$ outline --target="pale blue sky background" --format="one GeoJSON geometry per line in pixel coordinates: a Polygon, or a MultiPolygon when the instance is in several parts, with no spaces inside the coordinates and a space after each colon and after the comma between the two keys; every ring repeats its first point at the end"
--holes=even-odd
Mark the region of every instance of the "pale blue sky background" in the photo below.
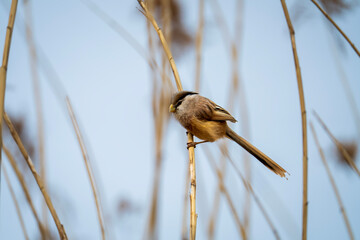
{"type": "MultiPolygon", "coordinates": [[[[101,186],[106,213],[113,219],[110,232],[113,239],[142,239],[147,219],[154,162],[153,123],[151,107],[151,74],[147,64],[132,47],[79,1],[32,1],[34,33],[36,41],[50,59],[73,103],[75,112],[91,148],[90,152],[101,186]],[[126,196],[139,207],[138,213],[120,221],[115,216],[116,203],[121,196],[126,196]]],[[[264,204],[283,239],[301,239],[302,157],[300,110],[297,86],[289,35],[280,1],[245,1],[243,38],[241,45],[239,69],[243,80],[249,108],[251,141],[285,168],[291,175],[287,181],[273,174],[256,161],[252,160],[254,188],[264,204]]],[[[306,19],[294,23],[309,121],[314,119],[311,111],[316,110],[339,139],[359,140],[355,123],[340,80],[332,47],[333,41],[360,110],[360,61],[348,44],[340,38],[343,47],[339,48],[333,36],[339,36],[310,1],[305,1],[300,4],[307,9],[306,19]]],[[[64,104],[59,104],[45,76],[41,73],[41,92],[44,110],[49,186],[56,207],[70,239],[101,239],[95,208],[81,153],[64,104]]],[[[163,148],[164,158],[159,213],[160,239],[180,239],[183,200],[187,159],[185,131],[172,119],[167,131],[163,148]]],[[[309,210],[308,239],[344,239],[348,236],[335,198],[309,129],[309,210]]],[[[28,51],[23,32],[23,4],[20,0],[10,54],[6,98],[6,111],[26,116],[30,130],[36,140],[36,123],[28,51]]],[[[211,98],[220,105],[226,107],[231,77],[231,65],[229,53],[218,30],[210,4],[206,0],[204,47],[201,94],[211,98]]],[[[321,143],[325,149],[353,229],[356,239],[360,238],[360,206],[359,177],[336,164],[330,150],[334,146],[316,122],[315,124],[321,143]]],[[[197,171],[198,239],[206,239],[207,222],[217,182],[200,145],[196,150],[197,171]]],[[[146,19],[137,11],[137,1],[123,1],[105,0],[96,2],[146,48],[147,42],[146,19]]],[[[0,239],[24,239],[7,186],[2,180],[1,196],[0,239]]],[[[360,8],[357,4],[343,17],[335,19],[356,46],[360,48],[360,8]]],[[[216,233],[217,239],[238,239],[239,235],[228,207],[223,198],[216,233]]],[[[185,90],[192,90],[195,65],[194,47],[179,60],[175,58],[185,90]]],[[[251,239],[273,239],[273,235],[255,204],[252,204],[251,239]]],[[[230,166],[226,182],[240,213],[244,197],[244,188],[230,166]]],[[[15,176],[11,173],[16,192],[19,197],[30,237],[34,240],[38,230],[15,176]]],[[[185,24],[194,34],[197,24],[197,1],[181,1],[185,16],[185,24]]],[[[10,0],[1,0],[0,13],[0,46],[3,47],[10,0]]],[[[227,1],[221,6],[230,29],[234,30],[235,1],[227,1]]],[[[243,167],[242,150],[233,143],[229,143],[232,155],[239,167],[243,167]]],[[[299,3],[287,0],[292,16],[299,3]]],[[[238,103],[233,115],[241,122],[238,103]]],[[[214,149],[214,156],[220,156],[216,144],[207,145],[214,149]]],[[[34,190],[38,206],[40,211],[40,193],[34,190]]],[[[231,125],[235,130],[240,129],[240,123],[231,125]]],[[[51,228],[56,228],[51,220],[51,228]]]]}

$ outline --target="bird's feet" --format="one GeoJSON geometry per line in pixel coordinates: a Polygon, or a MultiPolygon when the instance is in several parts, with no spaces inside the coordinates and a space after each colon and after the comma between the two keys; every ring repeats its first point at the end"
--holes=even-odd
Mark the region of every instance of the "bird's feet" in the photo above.
{"type": "Polygon", "coordinates": [[[207,142],[209,141],[204,140],[206,141],[196,142],[188,142],[187,145],[187,149],[191,148],[189,147],[194,147],[195,149],[196,145],[207,142]]]}
{"type": "Polygon", "coordinates": [[[193,142],[188,142],[187,144],[187,148],[188,150],[191,146],[192,147],[196,148],[196,145],[199,143],[193,142]]]}

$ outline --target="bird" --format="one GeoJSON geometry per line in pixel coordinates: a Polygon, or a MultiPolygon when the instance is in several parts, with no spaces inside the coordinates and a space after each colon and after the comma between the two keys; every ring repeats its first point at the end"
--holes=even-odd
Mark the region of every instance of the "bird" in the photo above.
{"type": "Polygon", "coordinates": [[[187,144],[187,147],[196,147],[199,143],[212,142],[222,138],[227,138],[232,140],[238,144],[251,154],[269,169],[279,176],[284,177],[287,171],[245,139],[240,136],[236,133],[228,126],[227,121],[234,123],[237,121],[229,112],[209,99],[198,94],[198,93],[190,91],[179,91],[173,95],[169,108],[169,112],[173,113],[177,121],[189,132],[203,141],[197,142],[192,142],[187,144]]]}

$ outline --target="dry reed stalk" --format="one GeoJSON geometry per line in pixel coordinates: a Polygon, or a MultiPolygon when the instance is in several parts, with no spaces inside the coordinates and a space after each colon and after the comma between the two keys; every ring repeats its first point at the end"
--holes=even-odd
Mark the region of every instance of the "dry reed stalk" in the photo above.
{"type": "MultiPolygon", "coordinates": [[[[216,222],[220,205],[220,203],[221,197],[220,199],[221,193],[221,185],[222,184],[218,183],[218,186],[215,192],[214,197],[214,202],[211,215],[210,214],[210,218],[208,226],[208,239],[210,240],[214,239],[215,235],[215,226],[216,222]]],[[[225,177],[226,165],[227,167],[225,156],[224,154],[221,154],[220,164],[220,171],[223,177],[224,175],[225,177]]],[[[208,153],[206,154],[210,154],[210,152],[208,148],[204,148],[204,152],[205,151],[208,153]]],[[[223,145],[226,149],[227,145],[228,144],[224,143],[223,145]]]]}
{"type": "MultiPolygon", "coordinates": [[[[197,29],[195,42],[196,52],[195,85],[195,90],[197,93],[200,89],[200,84],[201,76],[200,78],[201,70],[201,64],[202,42],[203,38],[204,18],[204,0],[199,0],[199,10],[198,25],[197,29]]],[[[186,220],[187,212],[187,205],[188,195],[190,184],[190,171],[188,170],[186,175],[184,199],[183,211],[182,228],[182,239],[185,240],[188,238],[186,236],[188,231],[186,226],[187,222],[186,220]]],[[[190,170],[190,166],[189,164],[189,168],[190,170]]]]}
{"type": "Polygon", "coordinates": [[[143,11],[140,10],[143,14],[150,22],[153,26],[157,33],[164,49],[166,55],[169,61],[174,76],[178,91],[179,91],[183,90],[180,79],[178,71],[169,46],[163,34],[156,21],[152,15],[149,11],[146,5],[143,1],[139,0],[138,1],[138,2],[141,7],[143,11]]]}
{"type": "MultiPolygon", "coordinates": [[[[13,0],[11,6],[9,15],[8,26],[7,25],[5,40],[3,54],[2,64],[0,68],[0,149],[2,149],[2,133],[3,119],[4,107],[5,95],[6,81],[8,64],[11,42],[13,29],[16,15],[18,1],[17,0],[13,0]]],[[[1,167],[2,158],[2,154],[0,150],[0,165],[1,167]]],[[[1,170],[0,172],[0,177],[1,175],[1,170]]]]}
{"type": "Polygon", "coordinates": [[[232,165],[235,170],[237,174],[240,178],[245,188],[249,194],[250,195],[252,195],[261,212],[264,216],[264,217],[272,231],[274,235],[275,239],[280,240],[280,237],[277,230],[276,229],[270,218],[268,213],[267,213],[265,208],[260,201],[260,200],[254,191],[252,187],[250,182],[246,180],[246,179],[242,174],[239,169],[235,164],[228,152],[227,149],[223,148],[220,148],[221,152],[226,156],[232,165]]]}
{"type": "Polygon", "coordinates": [[[163,143],[163,138],[164,134],[163,133],[168,123],[169,118],[167,102],[166,90],[163,86],[160,91],[160,93],[157,91],[153,91],[153,97],[160,95],[160,97],[154,101],[158,104],[153,104],[160,106],[157,108],[153,108],[154,119],[155,125],[155,168],[153,184],[153,191],[151,205],[151,209],[149,219],[147,233],[148,231],[148,239],[157,239],[157,222],[158,202],[159,188],[161,182],[162,162],[162,149],[161,147],[163,143]]]}
{"type": "MultiPolygon", "coordinates": [[[[196,224],[197,220],[196,207],[196,179],[195,162],[195,158],[194,147],[189,147],[188,152],[189,150],[189,164],[191,182],[190,201],[190,240],[195,240],[196,236],[196,224]]],[[[170,49],[164,36],[156,21],[149,11],[145,3],[140,0],[138,2],[142,9],[141,13],[142,12],[146,18],[150,21],[157,33],[161,42],[165,52],[170,64],[174,77],[177,86],[178,92],[183,90],[180,79],[179,74],[177,70],[175,62],[171,53],[170,49]]],[[[193,142],[193,136],[191,133],[187,133],[188,143],[193,142]]]]}
{"type": "Polygon", "coordinates": [[[8,115],[4,111],[4,119],[11,133],[13,138],[22,154],[30,169],[39,187],[40,191],[41,191],[53,218],[59,233],[60,239],[64,240],[68,239],[64,228],[59,219],[55,209],[53,205],[49,195],[47,191],[44,187],[43,181],[37,172],[32,161],[21,140],[8,115]]]}
{"type": "Polygon", "coordinates": [[[352,42],[347,36],[341,29],[333,20],[325,11],[315,0],[311,0],[311,1],[322,13],[333,25],[341,34],[350,45],[359,57],[360,57],[360,53],[359,51],[352,42]]]}
{"type": "Polygon", "coordinates": [[[188,228],[186,227],[187,223],[186,217],[188,216],[188,207],[187,209],[188,204],[187,203],[189,195],[190,181],[190,172],[188,167],[188,171],[186,171],[185,189],[183,205],[183,209],[182,226],[182,240],[187,240],[188,238],[188,228]]]}
{"type": "MultiPolygon", "coordinates": [[[[157,138],[157,133],[159,132],[157,126],[157,121],[154,119],[155,125],[155,146],[156,148],[155,153],[155,169],[153,178],[151,203],[150,204],[150,212],[146,230],[144,237],[144,239],[150,239],[152,240],[157,238],[157,223],[158,201],[158,195],[160,178],[161,158],[157,151],[157,143],[158,145],[157,138]]],[[[152,105],[153,115],[155,119],[156,114],[158,107],[159,109],[158,102],[156,96],[157,91],[158,87],[158,83],[157,79],[158,77],[154,68],[151,68],[152,78],[153,82],[152,99],[152,105]]],[[[151,57],[155,55],[155,47],[153,39],[153,35],[151,29],[151,23],[147,21],[148,43],[149,51],[151,57]]],[[[148,1],[149,7],[152,11],[154,7],[154,1],[148,1]]],[[[157,62],[154,60],[155,64],[157,62]]]]}
{"type": "Polygon", "coordinates": [[[351,240],[354,240],[354,236],[351,228],[350,223],[348,218],[343,204],[340,195],[339,191],[337,187],[334,179],[329,167],[323,151],[320,144],[315,130],[312,123],[310,121],[310,127],[313,134],[314,139],[320,155],[321,159],[326,170],[326,172],[328,176],[332,187],[339,205],[339,207],[343,217],[348,233],[351,240]]]}
{"type": "MultiPolygon", "coordinates": [[[[232,47],[232,51],[234,46],[231,39],[229,30],[226,24],[224,16],[222,12],[219,4],[216,0],[212,0],[210,3],[219,29],[221,30],[225,47],[226,49],[229,45],[232,47]]],[[[221,200],[219,194],[221,191],[221,184],[219,183],[214,195],[214,204],[212,208],[213,210],[209,220],[208,229],[208,238],[213,240],[214,236],[215,226],[217,218],[220,202],[221,200]]],[[[235,97],[237,90],[238,92],[237,83],[237,75],[235,77],[234,73],[237,74],[235,65],[232,60],[233,85],[230,89],[229,100],[229,111],[231,112],[233,108],[233,104],[235,97]]],[[[220,170],[222,175],[225,176],[226,164],[225,159],[223,154],[221,161],[222,164],[220,170]]],[[[231,57],[234,57],[234,54],[231,54],[231,57]]],[[[206,150],[207,154],[211,153],[206,150]]],[[[226,147],[226,142],[225,145],[226,147]]]]}
{"type": "Polygon", "coordinates": [[[325,131],[335,144],[339,151],[347,162],[354,170],[360,177],[360,172],[356,165],[354,161],[350,156],[349,154],[340,142],[341,141],[338,141],[328,128],[324,122],[316,112],[314,111],[313,113],[325,131]]]}
{"type": "MultiPolygon", "coordinates": [[[[189,161],[190,181],[191,186],[190,191],[190,240],[195,240],[196,238],[196,227],[197,223],[196,204],[196,178],[195,159],[195,155],[194,148],[190,146],[189,151],[189,161]]],[[[193,141],[193,135],[189,133],[187,133],[188,143],[192,143],[193,141]]]]}
{"type": "Polygon", "coordinates": [[[218,178],[218,184],[219,182],[221,192],[223,193],[227,201],[231,211],[233,215],[237,226],[239,231],[239,233],[243,240],[246,240],[247,238],[246,232],[244,227],[241,221],[234,205],[232,201],[229,193],[227,189],[224,184],[223,174],[221,172],[217,167],[215,161],[212,156],[213,155],[209,154],[209,151],[205,151],[211,167],[216,174],[218,178]]]}
{"type": "MultiPolygon", "coordinates": [[[[35,104],[36,112],[38,136],[38,147],[40,167],[40,176],[42,177],[44,184],[45,189],[47,184],[46,171],[45,153],[44,140],[44,128],[43,113],[41,95],[39,79],[38,68],[38,61],[37,52],[32,31],[32,22],[31,7],[29,4],[29,0],[24,0],[25,12],[24,10],[25,20],[25,29],[27,42],[30,54],[30,65],[32,77],[35,104]]],[[[48,215],[46,203],[43,200],[42,205],[42,215],[45,226],[45,229],[48,229],[48,215]]]]}
{"type": "MultiPolygon", "coordinates": [[[[240,104],[241,128],[241,132],[245,138],[251,140],[250,128],[249,111],[248,105],[245,92],[244,83],[240,73],[239,72],[239,59],[240,45],[242,41],[243,29],[244,4],[244,0],[238,0],[237,3],[236,12],[235,33],[234,42],[233,46],[234,46],[232,55],[233,59],[233,88],[236,87],[237,91],[233,93],[238,95],[240,99],[240,104]]],[[[251,196],[249,192],[247,192],[243,209],[244,215],[244,226],[247,233],[250,227],[251,196]]],[[[251,157],[245,150],[243,152],[245,175],[246,180],[251,184],[252,178],[251,165],[250,161],[251,157]]]]}
{"type": "Polygon", "coordinates": [[[105,229],[104,225],[102,209],[101,210],[99,195],[96,187],[95,180],[93,174],[92,168],[90,164],[89,158],[86,147],[83,140],[75,115],[69,98],[67,96],[66,98],[66,102],[69,114],[70,117],[77,137],[78,142],[80,146],[87,172],[91,186],[96,206],[98,219],[101,231],[101,235],[103,240],[106,239],[105,229]]]}
{"type": "Polygon", "coordinates": [[[201,74],[201,63],[203,38],[204,20],[204,0],[199,0],[198,23],[195,41],[196,54],[196,58],[195,77],[195,91],[199,93],[200,88],[201,74]]]}
{"type": "MultiPolygon", "coordinates": [[[[64,86],[62,85],[60,80],[56,72],[50,62],[48,58],[43,51],[40,51],[42,54],[44,62],[39,61],[40,65],[48,76],[50,80],[51,79],[55,80],[51,82],[50,81],[53,90],[54,90],[59,101],[62,101],[64,98],[66,101],[67,107],[69,111],[69,103],[71,108],[71,106],[70,101],[66,93],[64,86]]],[[[75,116],[74,112],[69,112],[69,113],[70,117],[72,116],[71,115],[75,116]]],[[[93,173],[91,173],[92,179],[95,179],[93,173]]],[[[124,38],[129,42],[129,41],[130,40],[125,37],[124,38]]],[[[82,134],[81,133],[80,129],[78,129],[80,134],[82,134]]],[[[85,146],[84,142],[82,142],[83,146],[85,146]]],[[[135,46],[136,44],[137,43],[135,39],[135,46]]],[[[33,43],[35,47],[35,43],[33,42],[33,43]]],[[[91,170],[91,164],[90,166],[89,164],[90,168],[91,170]]],[[[136,51],[136,47],[134,47],[135,49],[136,51]]],[[[41,49],[42,48],[38,49],[41,50],[41,49]]],[[[152,66],[150,63],[150,60],[149,63],[152,66]]]]}
{"type": "MultiPolygon", "coordinates": [[[[153,86],[152,95],[152,107],[154,120],[155,138],[155,162],[153,184],[153,188],[150,208],[150,212],[147,229],[147,239],[158,239],[157,227],[158,223],[158,203],[161,179],[162,165],[162,153],[163,133],[168,123],[169,117],[168,111],[166,89],[165,89],[167,81],[166,80],[167,73],[165,65],[167,61],[166,56],[162,53],[162,65],[161,82],[159,85],[156,74],[156,70],[152,69],[153,86]]],[[[167,1],[162,0],[161,4],[166,9],[161,11],[164,25],[165,34],[169,37],[170,21],[169,9],[171,11],[167,1]]],[[[147,22],[147,29],[149,37],[149,41],[148,41],[150,52],[153,54],[150,56],[155,56],[155,47],[153,44],[153,39],[150,22],[147,22]]],[[[149,8],[153,13],[154,1],[148,1],[149,8]]]]}
{"type": "Polygon", "coordinates": [[[283,9],[290,35],[294,60],[296,71],[297,82],[299,95],[300,106],[301,110],[302,128],[302,135],[303,157],[303,188],[302,211],[302,240],[307,240],[307,230],[308,208],[308,160],[307,137],[307,124],[306,115],[305,100],[302,79],[301,74],[300,65],[297,52],[295,38],[295,32],[291,22],[290,16],[286,4],[285,0],[280,0],[283,9]]]}
{"type": "Polygon", "coordinates": [[[3,144],[3,149],[5,154],[13,169],[19,181],[25,195],[27,201],[29,205],[37,223],[38,227],[43,238],[45,238],[46,234],[46,231],[44,227],[41,222],[37,212],[35,208],[31,198],[30,193],[25,180],[14,158],[8,148],[6,148],[3,144]]]}
{"type": "MultiPolygon", "coordinates": [[[[233,41],[230,36],[230,31],[226,24],[225,18],[222,12],[219,3],[215,0],[211,0],[211,4],[216,20],[218,27],[221,31],[223,37],[225,48],[230,46],[230,51],[232,67],[232,86],[230,90],[229,99],[229,106],[233,103],[237,94],[240,98],[240,102],[241,106],[240,109],[242,118],[241,125],[242,132],[245,137],[249,139],[250,137],[249,129],[250,129],[249,123],[247,101],[246,102],[245,92],[243,88],[243,84],[239,76],[239,72],[238,68],[239,64],[239,56],[238,51],[240,47],[241,40],[242,34],[242,22],[241,20],[243,16],[242,12],[243,10],[243,0],[237,0],[237,5],[235,9],[236,13],[235,28],[235,36],[233,41]]],[[[250,219],[251,201],[250,195],[247,193],[244,205],[244,224],[246,231],[248,231],[250,219]]],[[[246,170],[246,179],[251,182],[251,177],[250,158],[249,154],[244,151],[244,167],[246,170]]],[[[214,210],[219,207],[214,206],[214,210]]],[[[210,224],[214,220],[210,219],[210,224]]],[[[218,201],[215,201],[215,204],[218,204],[218,201]]]]}
{"type": "Polygon", "coordinates": [[[29,239],[24,222],[21,212],[18,202],[16,198],[16,196],[13,189],[11,185],[11,182],[9,178],[6,170],[5,165],[2,164],[2,166],[5,178],[6,181],[12,198],[15,206],[16,210],[20,223],[24,236],[26,240],[30,240],[29,239]]]}

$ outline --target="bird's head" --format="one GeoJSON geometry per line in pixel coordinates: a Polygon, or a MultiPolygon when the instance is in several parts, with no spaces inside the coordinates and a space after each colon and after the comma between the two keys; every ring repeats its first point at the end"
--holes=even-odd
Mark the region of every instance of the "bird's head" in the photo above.
{"type": "Polygon", "coordinates": [[[185,98],[186,97],[190,95],[198,94],[199,93],[188,91],[181,91],[179,92],[178,92],[173,95],[171,103],[169,107],[169,112],[170,112],[174,113],[181,104],[185,98]]]}

